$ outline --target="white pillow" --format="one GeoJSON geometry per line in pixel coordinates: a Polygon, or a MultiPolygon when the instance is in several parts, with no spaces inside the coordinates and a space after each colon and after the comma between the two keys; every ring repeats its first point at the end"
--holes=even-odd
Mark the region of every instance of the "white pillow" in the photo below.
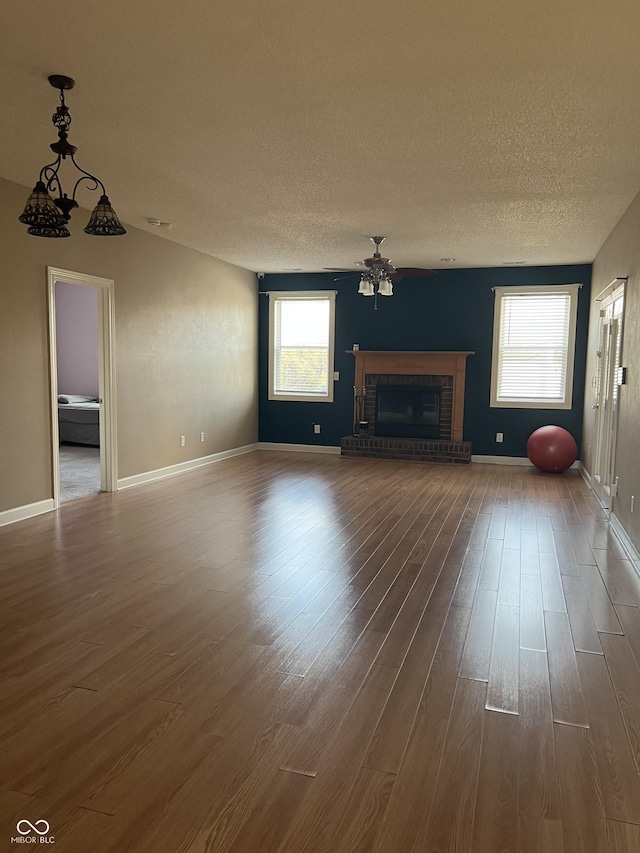
{"type": "Polygon", "coordinates": [[[78,395],[67,394],[63,395],[58,395],[58,402],[62,404],[82,403],[89,402],[96,402],[96,398],[83,395],[78,395]]]}

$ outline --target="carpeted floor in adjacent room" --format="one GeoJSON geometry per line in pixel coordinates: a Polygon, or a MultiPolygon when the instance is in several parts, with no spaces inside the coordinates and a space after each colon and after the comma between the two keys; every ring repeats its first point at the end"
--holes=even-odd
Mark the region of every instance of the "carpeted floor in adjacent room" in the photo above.
{"type": "Polygon", "coordinates": [[[98,493],[100,489],[100,448],[91,446],[64,444],[60,445],[60,487],[61,503],[98,493]]]}

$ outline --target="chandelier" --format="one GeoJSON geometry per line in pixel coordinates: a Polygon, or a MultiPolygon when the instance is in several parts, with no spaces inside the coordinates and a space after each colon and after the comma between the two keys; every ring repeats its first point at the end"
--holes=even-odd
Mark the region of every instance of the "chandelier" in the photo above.
{"type": "Polygon", "coordinates": [[[50,238],[62,238],[71,236],[67,227],[72,209],[77,208],[76,193],[79,186],[85,182],[88,189],[94,191],[100,187],[101,195],[84,230],[87,234],[95,236],[118,236],[126,233],[110,203],[103,183],[93,175],[80,167],[74,158],[77,148],[68,141],[68,132],[72,119],[65,103],[64,92],[73,88],[76,81],[63,75],[53,75],[48,77],[50,85],[60,91],[60,103],[52,117],[52,122],[58,133],[58,141],[51,144],[50,148],[57,156],[55,160],[42,168],[37,182],[18,221],[28,226],[28,235],[50,238]],[[60,175],[60,167],[67,157],[80,174],[75,183],[70,197],[64,192],[60,175]],[[53,199],[51,193],[58,194],[53,199]]]}

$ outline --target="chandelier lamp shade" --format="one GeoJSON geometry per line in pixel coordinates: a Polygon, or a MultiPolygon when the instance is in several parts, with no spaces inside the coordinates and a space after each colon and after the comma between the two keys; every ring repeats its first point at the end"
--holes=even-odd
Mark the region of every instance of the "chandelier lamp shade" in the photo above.
{"type": "Polygon", "coordinates": [[[49,146],[57,157],[54,161],[42,167],[38,180],[18,221],[28,226],[27,233],[33,236],[52,238],[63,238],[71,236],[68,227],[72,210],[77,207],[76,194],[81,184],[91,191],[101,190],[101,194],[84,230],[87,234],[95,236],[119,236],[126,233],[110,203],[103,183],[93,175],[80,167],[75,159],[76,147],[69,142],[68,133],[72,118],[65,103],[64,92],[74,88],[75,80],[59,74],[48,77],[50,85],[60,91],[60,103],[52,117],[52,122],[58,133],[58,140],[49,146]],[[79,174],[70,196],[63,190],[60,170],[63,162],[69,159],[79,174]]]}

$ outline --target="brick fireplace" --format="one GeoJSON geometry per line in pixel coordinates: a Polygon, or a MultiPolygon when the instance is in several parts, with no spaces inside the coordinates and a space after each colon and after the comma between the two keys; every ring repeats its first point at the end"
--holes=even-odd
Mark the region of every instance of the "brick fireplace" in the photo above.
{"type": "Polygon", "coordinates": [[[467,351],[352,351],[356,361],[354,391],[354,424],[362,420],[368,424],[354,435],[344,437],[341,442],[341,455],[353,457],[408,459],[418,461],[427,461],[467,463],[471,461],[471,443],[463,441],[464,394],[466,358],[474,353],[467,351]],[[399,391],[399,398],[435,400],[439,414],[437,426],[412,426],[408,429],[416,437],[407,437],[407,426],[397,426],[398,436],[393,435],[392,422],[377,426],[377,400],[380,396],[380,385],[399,391]],[[423,396],[415,398],[415,392],[423,396]]]}

